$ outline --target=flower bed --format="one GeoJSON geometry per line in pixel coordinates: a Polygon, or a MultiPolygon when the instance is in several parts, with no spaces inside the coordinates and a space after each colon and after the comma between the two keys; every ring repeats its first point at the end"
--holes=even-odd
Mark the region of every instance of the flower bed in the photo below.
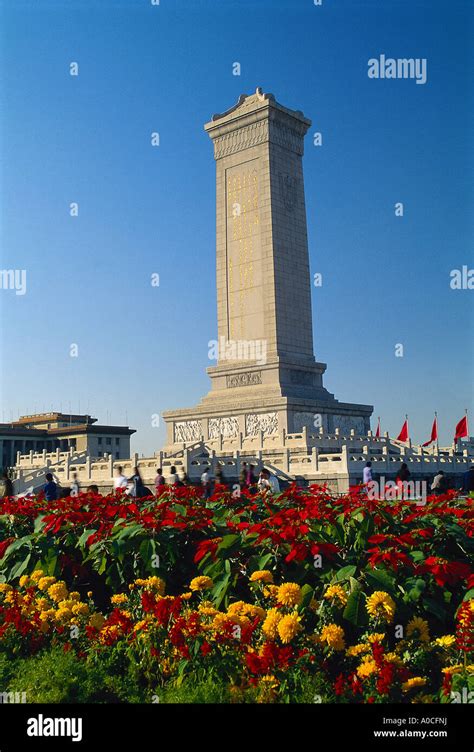
{"type": "Polygon", "coordinates": [[[178,488],[159,497],[130,503],[120,497],[87,495],[50,502],[34,497],[19,501],[0,501],[0,655],[4,657],[5,682],[12,691],[31,686],[32,700],[43,700],[29,667],[42,674],[49,656],[61,653],[84,686],[92,675],[94,688],[87,694],[72,686],[57,699],[105,701],[186,701],[186,688],[208,686],[211,700],[230,702],[451,702],[474,689],[474,578],[472,574],[473,500],[456,498],[454,493],[428,499],[427,505],[367,500],[360,488],[339,499],[318,486],[303,490],[293,487],[277,497],[243,494],[237,499],[221,487],[207,502],[200,499],[195,488],[178,488]]]}

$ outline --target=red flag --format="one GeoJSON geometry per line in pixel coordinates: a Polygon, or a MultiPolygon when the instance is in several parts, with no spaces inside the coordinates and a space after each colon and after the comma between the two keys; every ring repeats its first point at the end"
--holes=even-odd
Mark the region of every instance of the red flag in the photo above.
{"type": "Polygon", "coordinates": [[[376,438],[380,438],[381,433],[380,430],[380,418],[378,418],[378,423],[375,435],[376,438]]]}
{"type": "Polygon", "coordinates": [[[466,415],[457,423],[455,430],[454,442],[458,439],[468,437],[468,424],[467,415],[466,415]]]}
{"type": "Polygon", "coordinates": [[[435,417],[433,423],[431,431],[431,437],[429,441],[425,442],[422,446],[427,446],[429,445],[438,439],[438,432],[437,417],[435,417]]]}
{"type": "Polygon", "coordinates": [[[397,438],[397,440],[403,442],[407,442],[409,439],[408,420],[405,420],[405,421],[397,438]]]}

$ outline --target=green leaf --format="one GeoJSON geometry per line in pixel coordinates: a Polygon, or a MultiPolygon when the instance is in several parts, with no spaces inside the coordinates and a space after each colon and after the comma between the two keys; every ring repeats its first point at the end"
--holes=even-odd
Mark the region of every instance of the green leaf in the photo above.
{"type": "Polygon", "coordinates": [[[347,565],[338,570],[336,574],[331,581],[333,583],[337,582],[341,582],[350,578],[353,577],[357,569],[356,565],[347,565]]]}
{"type": "Polygon", "coordinates": [[[216,607],[219,607],[226,594],[230,579],[230,575],[228,572],[217,585],[213,588],[212,592],[216,607]]]}
{"type": "Polygon", "coordinates": [[[9,579],[11,580],[15,578],[19,577],[24,573],[28,566],[29,562],[31,558],[31,553],[29,553],[24,560],[15,564],[12,568],[9,575],[9,579]]]}
{"type": "Polygon", "coordinates": [[[34,533],[37,533],[41,531],[44,526],[44,521],[43,523],[44,517],[47,515],[40,515],[35,519],[34,528],[34,533]]]}
{"type": "Polygon", "coordinates": [[[365,596],[361,589],[352,592],[349,596],[348,601],[344,610],[343,615],[344,618],[354,625],[360,627],[365,626],[368,622],[368,617],[365,606],[365,596]]]}
{"type": "Polygon", "coordinates": [[[260,570],[264,569],[268,562],[272,559],[273,555],[272,553],[269,553],[260,557],[258,560],[258,569],[260,570]]]}
{"type": "Polygon", "coordinates": [[[232,547],[232,546],[236,541],[240,540],[240,535],[230,534],[225,536],[224,536],[221,542],[218,547],[217,551],[227,550],[232,547]]]}
{"type": "Polygon", "coordinates": [[[306,584],[301,589],[302,600],[298,610],[300,611],[307,607],[313,598],[314,592],[313,588],[310,585],[306,584]]]}
{"type": "Polygon", "coordinates": [[[396,592],[396,581],[384,570],[376,568],[365,572],[365,577],[369,584],[376,590],[382,589],[389,592],[394,593],[396,592]]]}
{"type": "Polygon", "coordinates": [[[77,547],[83,547],[86,543],[86,542],[90,535],[91,535],[96,532],[96,528],[87,528],[89,529],[85,529],[78,539],[77,543],[77,547]]]}

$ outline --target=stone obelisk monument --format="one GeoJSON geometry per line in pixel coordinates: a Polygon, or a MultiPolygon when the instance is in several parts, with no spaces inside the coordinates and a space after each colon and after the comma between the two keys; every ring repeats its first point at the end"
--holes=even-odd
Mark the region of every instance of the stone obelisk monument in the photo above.
{"type": "Polygon", "coordinates": [[[356,434],[365,434],[370,427],[371,406],[339,402],[324,388],[322,378],[327,365],[315,361],[313,347],[310,278],[302,159],[305,134],[312,123],[299,111],[293,111],[277,103],[274,97],[258,89],[252,96],[242,95],[234,107],[212,118],[204,127],[213,142],[216,165],[216,236],[218,337],[210,346],[211,356],[216,356],[216,364],[207,369],[212,388],[197,407],[164,412],[168,430],[166,450],[178,445],[219,440],[222,450],[235,448],[235,439],[240,436],[240,443],[253,436],[271,437],[275,450],[288,433],[301,432],[304,427],[313,432],[321,426],[325,432],[355,430],[356,434]]]}

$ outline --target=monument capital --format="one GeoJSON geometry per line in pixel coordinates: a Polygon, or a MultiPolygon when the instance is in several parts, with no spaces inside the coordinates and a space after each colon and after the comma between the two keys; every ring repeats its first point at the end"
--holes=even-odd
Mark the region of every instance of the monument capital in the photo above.
{"type": "Polygon", "coordinates": [[[253,95],[242,94],[235,105],[222,113],[213,115],[211,121],[205,124],[204,128],[214,143],[215,158],[218,159],[259,144],[270,142],[302,155],[304,150],[303,145],[304,136],[311,124],[311,120],[305,117],[301,111],[291,110],[278,103],[273,94],[264,93],[259,86],[253,95]]]}

